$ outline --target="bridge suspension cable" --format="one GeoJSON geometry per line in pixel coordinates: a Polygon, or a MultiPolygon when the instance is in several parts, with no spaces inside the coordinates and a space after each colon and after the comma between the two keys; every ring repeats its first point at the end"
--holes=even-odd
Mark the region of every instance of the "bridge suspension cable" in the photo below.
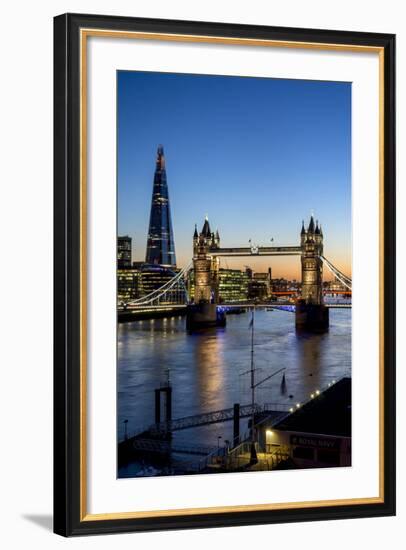
{"type": "Polygon", "coordinates": [[[192,266],[192,260],[180,271],[171,279],[163,285],[157,289],[138,299],[127,302],[126,306],[136,306],[152,304],[152,302],[158,301],[162,297],[174,288],[178,284],[183,285],[183,291],[186,295],[186,299],[188,300],[187,290],[184,281],[185,278],[192,266]]]}
{"type": "Polygon", "coordinates": [[[348,277],[339,270],[328,260],[323,256],[320,256],[320,258],[330,271],[347,289],[352,290],[352,279],[348,277]]]}

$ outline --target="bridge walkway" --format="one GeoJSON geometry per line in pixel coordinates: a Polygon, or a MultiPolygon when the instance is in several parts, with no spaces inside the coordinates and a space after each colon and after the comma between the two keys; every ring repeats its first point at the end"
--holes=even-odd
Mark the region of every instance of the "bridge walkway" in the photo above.
{"type": "MultiPolygon", "coordinates": [[[[234,408],[225,409],[176,419],[169,422],[162,422],[158,424],[154,424],[150,428],[151,433],[164,432],[171,432],[176,431],[233,420],[234,416],[234,408]]],[[[274,404],[265,404],[263,407],[257,404],[251,405],[240,405],[240,418],[252,417],[252,414],[267,413],[275,420],[285,414],[289,409],[288,405],[274,404]]]]}

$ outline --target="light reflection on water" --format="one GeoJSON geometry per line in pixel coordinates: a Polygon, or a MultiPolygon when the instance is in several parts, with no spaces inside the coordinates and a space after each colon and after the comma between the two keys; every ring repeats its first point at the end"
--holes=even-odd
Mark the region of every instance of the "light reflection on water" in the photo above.
{"type": "MultiPolygon", "coordinates": [[[[173,389],[173,418],[187,416],[232,407],[235,402],[246,404],[250,403],[249,375],[240,375],[250,368],[250,345],[249,314],[228,315],[226,328],[211,329],[195,334],[186,334],[184,317],[140,321],[118,325],[118,440],[123,439],[123,420],[128,419],[128,432],[150,425],[154,420],[154,389],[166,380],[168,368],[173,389]]],[[[257,310],[255,316],[255,353],[256,379],[261,380],[282,367],[286,368],[285,374],[287,390],[283,395],[281,391],[281,373],[265,383],[256,390],[256,401],[260,404],[267,402],[293,405],[309,398],[310,393],[325,386],[328,382],[351,372],[351,309],[330,309],[330,329],[327,333],[318,335],[300,335],[295,332],[294,316],[291,312],[257,310]]],[[[232,438],[232,422],[175,432],[175,440],[216,447],[218,435],[222,436],[222,441],[232,438]]],[[[245,420],[240,431],[244,432],[246,425],[245,420]]]]}

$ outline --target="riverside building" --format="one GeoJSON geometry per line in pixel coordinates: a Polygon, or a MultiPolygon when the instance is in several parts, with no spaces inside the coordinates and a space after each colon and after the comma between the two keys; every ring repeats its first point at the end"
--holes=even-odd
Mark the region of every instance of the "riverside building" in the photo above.
{"type": "Polygon", "coordinates": [[[286,468],[313,468],[347,466],[351,466],[351,378],[345,377],[338,381],[332,381],[324,391],[316,390],[310,394],[309,399],[305,404],[297,403],[292,403],[291,413],[279,421],[273,422],[265,421],[260,424],[258,436],[259,447],[267,453],[271,453],[280,448],[286,449],[289,457],[284,466],[286,468]]]}
{"type": "Polygon", "coordinates": [[[141,274],[139,269],[129,267],[131,268],[119,269],[117,271],[117,300],[119,305],[128,303],[130,301],[138,298],[140,293],[140,286],[141,282],[140,277],[141,274]]]}
{"type": "Polygon", "coordinates": [[[244,301],[248,299],[248,278],[247,273],[240,270],[232,269],[225,269],[219,268],[219,299],[220,303],[228,303],[244,301]]]}
{"type": "Polygon", "coordinates": [[[117,268],[122,269],[131,268],[132,252],[132,238],[127,235],[123,236],[117,236],[117,268]]]}

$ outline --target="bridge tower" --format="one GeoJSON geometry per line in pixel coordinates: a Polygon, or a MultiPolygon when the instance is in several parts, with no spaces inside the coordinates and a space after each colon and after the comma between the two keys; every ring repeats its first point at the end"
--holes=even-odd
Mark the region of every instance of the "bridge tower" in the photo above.
{"type": "Polygon", "coordinates": [[[209,254],[210,243],[212,238],[208,219],[206,218],[202,230],[199,235],[196,226],[193,239],[193,257],[194,279],[194,299],[195,303],[212,303],[211,264],[212,260],[209,254]]]}
{"type": "Polygon", "coordinates": [[[301,240],[302,256],[301,254],[302,276],[302,298],[308,303],[321,305],[323,301],[322,284],[322,261],[320,257],[323,253],[323,235],[317,221],[316,226],[312,215],[308,228],[307,233],[304,229],[304,224],[302,225],[301,240]]]}
{"type": "Polygon", "coordinates": [[[225,315],[217,310],[218,296],[218,283],[219,259],[214,255],[210,254],[210,251],[219,247],[220,239],[218,231],[212,233],[208,218],[206,217],[201,231],[199,234],[196,226],[193,237],[193,258],[194,280],[194,303],[187,307],[187,328],[190,329],[208,326],[212,326],[225,325],[225,315]]]}
{"type": "Polygon", "coordinates": [[[321,227],[318,222],[314,223],[314,219],[312,215],[306,231],[303,221],[300,238],[301,248],[302,288],[301,298],[298,302],[296,309],[296,327],[308,330],[322,331],[328,329],[329,321],[329,311],[323,303],[323,264],[321,258],[323,254],[323,235],[321,227]]]}

